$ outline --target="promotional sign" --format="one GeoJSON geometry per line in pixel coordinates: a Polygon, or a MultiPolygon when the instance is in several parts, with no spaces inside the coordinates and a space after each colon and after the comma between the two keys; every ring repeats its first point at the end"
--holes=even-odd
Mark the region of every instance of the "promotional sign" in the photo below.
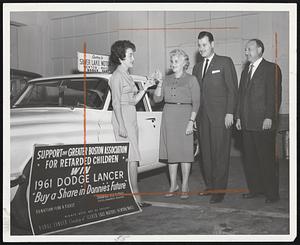
{"type": "Polygon", "coordinates": [[[39,235],[78,226],[101,221],[115,217],[136,213],[141,211],[132,193],[129,181],[127,162],[129,143],[112,143],[110,144],[98,144],[74,145],[35,146],[34,151],[34,156],[32,162],[28,189],[27,193],[29,217],[33,234],[39,235]]]}
{"type": "MultiPolygon", "coordinates": [[[[86,72],[92,72],[107,73],[108,71],[109,56],[107,55],[102,55],[92,54],[86,53],[86,72]]],[[[84,72],[84,53],[77,52],[78,70],[80,72],[84,72]]]]}

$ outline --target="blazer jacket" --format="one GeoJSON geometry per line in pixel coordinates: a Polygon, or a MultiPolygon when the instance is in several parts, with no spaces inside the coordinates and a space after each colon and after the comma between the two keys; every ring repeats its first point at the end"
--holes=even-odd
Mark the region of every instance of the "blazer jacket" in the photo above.
{"type": "Polygon", "coordinates": [[[250,64],[246,65],[241,75],[239,90],[239,94],[237,112],[237,116],[241,121],[242,129],[247,130],[262,131],[262,127],[264,119],[268,118],[272,120],[272,129],[276,128],[278,112],[281,104],[281,87],[282,75],[279,66],[274,63],[262,59],[262,60],[252,76],[251,80],[247,83],[247,77],[250,64]]]}
{"type": "Polygon", "coordinates": [[[201,96],[200,97],[200,106],[198,115],[200,122],[204,112],[206,112],[210,121],[213,126],[222,127],[226,126],[224,121],[226,113],[233,114],[236,112],[236,108],[238,93],[238,84],[236,71],[233,63],[231,58],[224,56],[220,56],[215,54],[208,67],[205,76],[202,81],[202,68],[204,64],[204,59],[198,63],[194,66],[192,74],[197,77],[197,79],[200,85],[201,96]]]}

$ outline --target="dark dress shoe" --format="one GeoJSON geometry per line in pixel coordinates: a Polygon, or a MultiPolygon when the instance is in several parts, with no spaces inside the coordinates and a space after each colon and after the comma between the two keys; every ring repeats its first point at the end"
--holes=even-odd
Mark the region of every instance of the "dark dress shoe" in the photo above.
{"type": "Polygon", "coordinates": [[[242,197],[245,199],[249,199],[258,197],[258,194],[252,193],[244,193],[246,194],[242,194],[242,197]]]}
{"type": "Polygon", "coordinates": [[[139,208],[144,208],[152,206],[152,204],[144,202],[141,202],[137,204],[141,207],[139,208]]]}
{"type": "Polygon", "coordinates": [[[211,200],[210,198],[210,202],[211,204],[218,203],[222,202],[224,198],[224,195],[212,195],[211,200]]]}
{"type": "Polygon", "coordinates": [[[266,198],[265,203],[274,203],[280,200],[278,199],[280,198],[271,198],[273,199],[270,198],[266,198]]]}

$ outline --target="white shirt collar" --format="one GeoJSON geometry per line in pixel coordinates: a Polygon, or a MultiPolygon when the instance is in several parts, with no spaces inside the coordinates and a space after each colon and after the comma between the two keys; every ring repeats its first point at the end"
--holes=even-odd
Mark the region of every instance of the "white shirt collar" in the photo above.
{"type": "Polygon", "coordinates": [[[256,60],[253,64],[253,67],[257,68],[262,60],[263,58],[264,57],[260,57],[260,58],[256,60]]]}
{"type": "Polygon", "coordinates": [[[215,54],[214,52],[209,58],[205,58],[205,60],[208,59],[209,60],[208,63],[210,63],[213,58],[215,54]]]}
{"type": "Polygon", "coordinates": [[[205,65],[206,64],[206,60],[208,60],[206,72],[207,72],[209,66],[211,62],[211,61],[213,58],[215,54],[214,52],[209,58],[204,58],[203,66],[202,67],[202,77],[203,77],[205,65]]]}
{"type": "Polygon", "coordinates": [[[248,72],[250,72],[251,66],[252,65],[253,67],[252,68],[251,77],[250,75],[251,79],[253,75],[259,65],[263,58],[261,56],[260,58],[256,60],[253,64],[252,63],[249,65],[249,69],[248,72]]]}

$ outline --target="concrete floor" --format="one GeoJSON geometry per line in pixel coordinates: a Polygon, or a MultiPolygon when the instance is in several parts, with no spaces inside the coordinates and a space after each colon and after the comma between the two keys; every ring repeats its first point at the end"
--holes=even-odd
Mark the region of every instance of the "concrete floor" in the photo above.
{"type": "MultiPolygon", "coordinates": [[[[58,232],[52,235],[119,235],[119,240],[126,240],[127,235],[218,235],[222,234],[231,235],[287,235],[290,233],[289,204],[289,160],[281,160],[279,164],[280,168],[280,199],[277,203],[265,204],[265,197],[245,200],[241,198],[241,193],[228,193],[222,203],[214,204],[209,204],[209,196],[200,196],[195,193],[204,190],[204,185],[198,161],[193,164],[190,180],[190,198],[186,200],[181,200],[178,195],[167,199],[159,193],[168,191],[169,187],[168,180],[165,168],[142,174],[139,180],[140,192],[149,193],[143,197],[144,200],[151,203],[151,207],[144,208],[140,213],[121,217],[106,221],[58,232]],[[153,195],[156,191],[158,195],[153,195]]],[[[231,157],[230,172],[228,185],[228,189],[246,189],[246,185],[240,157],[231,157]]],[[[180,183],[180,178],[178,175],[178,183],[180,183]]]]}
{"type": "MultiPolygon", "coordinates": [[[[169,186],[166,172],[162,169],[145,174],[140,175],[140,192],[151,193],[144,196],[144,200],[150,202],[153,206],[145,208],[141,213],[131,215],[83,227],[77,228],[55,234],[74,235],[180,235],[199,235],[222,234],[289,234],[289,168],[288,161],[282,160],[280,163],[280,202],[269,204],[265,204],[265,199],[264,197],[247,200],[241,198],[241,193],[228,193],[222,203],[214,204],[209,204],[209,196],[200,196],[195,194],[203,190],[204,186],[198,162],[194,162],[190,179],[190,190],[191,194],[190,198],[186,200],[182,200],[177,196],[166,198],[158,193],[168,191],[169,186]],[[159,195],[152,195],[156,191],[159,195]]],[[[246,189],[243,171],[240,157],[232,157],[231,162],[228,189],[246,189]]]]}

